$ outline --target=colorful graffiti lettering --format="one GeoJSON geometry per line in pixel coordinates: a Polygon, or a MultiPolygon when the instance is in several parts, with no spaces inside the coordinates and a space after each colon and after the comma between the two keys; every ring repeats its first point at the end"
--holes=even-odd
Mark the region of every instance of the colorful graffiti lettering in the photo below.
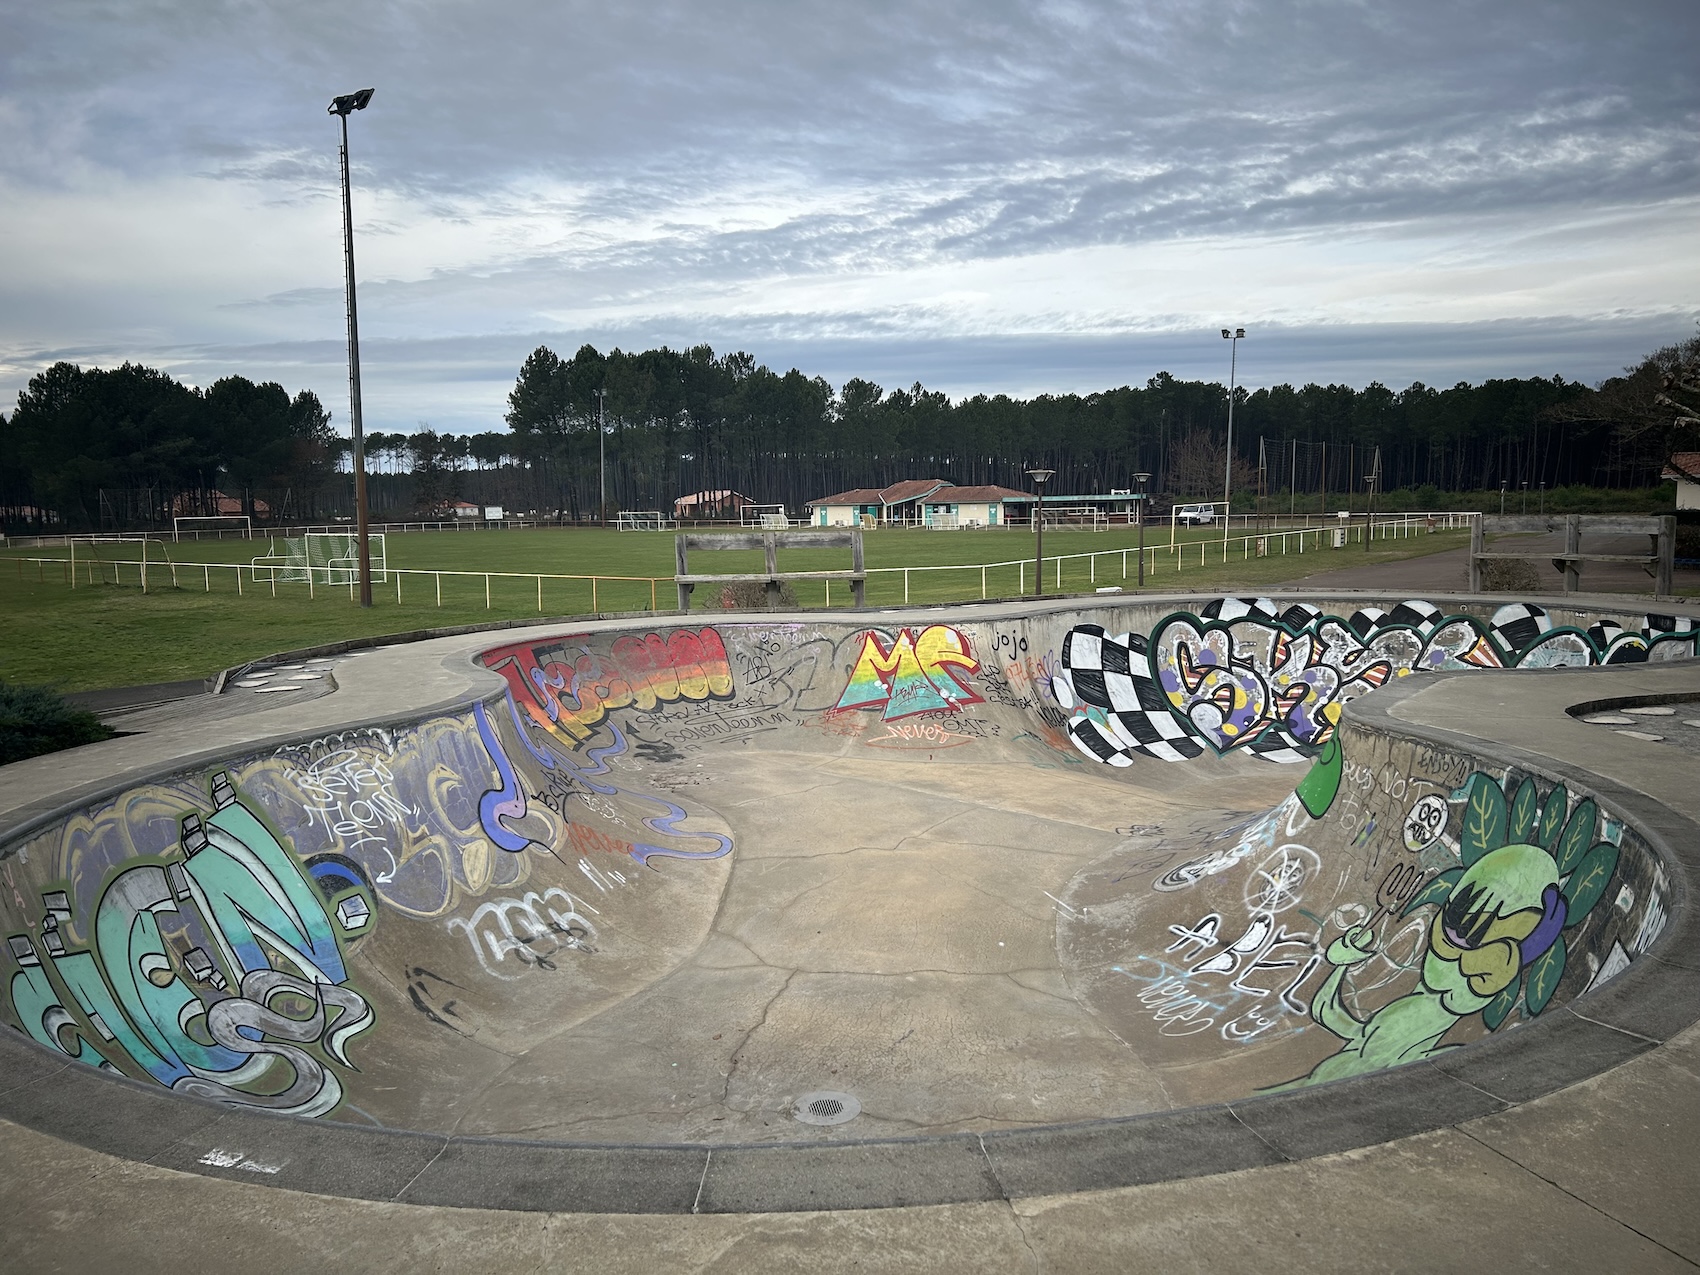
{"type": "Polygon", "coordinates": [[[496,648],[480,657],[485,666],[505,677],[515,703],[536,723],[572,746],[589,739],[591,732],[613,709],[629,707],[645,712],[672,702],[730,698],[734,684],[723,639],[714,628],[676,629],[667,634],[627,635],[615,640],[608,656],[594,654],[581,636],[542,646],[525,643],[496,648]]]}
{"type": "Polygon", "coordinates": [[[376,1021],[366,999],[349,984],[343,945],[370,931],[376,898],[359,867],[340,855],[300,863],[221,772],[211,779],[212,811],[182,814],[176,853],[130,862],[105,880],[90,922],[77,923],[69,889],[45,892],[39,947],[26,933],[8,937],[8,949],[17,966],[8,990],[19,1023],[33,1039],[80,1061],[153,1080],[192,1096],[299,1116],[324,1116],[342,1102],[342,1088],[331,1062],[349,1068],[348,1043],[376,1021]]]}
{"type": "Polygon", "coordinates": [[[1486,620],[1467,615],[1447,616],[1431,603],[1412,599],[1387,612],[1367,607],[1343,619],[1302,603],[1283,608],[1268,599],[1219,599],[1206,604],[1201,615],[1175,613],[1154,626],[1149,639],[1138,634],[1109,635],[1097,625],[1076,626],[1065,639],[1061,667],[1051,678],[1053,697],[1070,712],[1069,737],[1088,756],[1123,767],[1140,755],[1173,761],[1237,751],[1274,762],[1302,762],[1332,737],[1340,706],[1401,676],[1424,670],[1580,666],[1690,657],[1696,653],[1696,633],[1688,620],[1648,614],[1638,631],[1602,618],[1589,627],[1555,626],[1545,609],[1531,603],[1507,603],[1486,620]]]}
{"type": "Polygon", "coordinates": [[[962,676],[980,670],[965,635],[950,626],[935,625],[925,628],[918,637],[905,627],[887,646],[876,631],[865,633],[860,653],[836,706],[840,709],[882,708],[883,719],[888,721],[928,711],[955,709],[982,701],[962,676]]]}
{"type": "Polygon", "coordinates": [[[1310,1007],[1314,1020],[1342,1040],[1344,1046],[1292,1085],[1317,1083],[1424,1058],[1450,1047],[1440,1042],[1460,1020],[1478,1013],[1489,1032],[1498,1029],[1520,1004],[1525,1020],[1540,1015],[1552,998],[1566,969],[1565,932],[1581,924],[1605,894],[1619,864],[1619,845],[1599,835],[1599,815],[1593,799],[1581,799],[1572,810],[1565,786],[1557,784],[1542,798],[1533,779],[1525,778],[1510,792],[1491,776],[1477,772],[1454,798],[1461,802],[1458,842],[1461,862],[1421,883],[1409,867],[1388,873],[1377,896],[1380,912],[1352,926],[1327,946],[1325,958],[1331,970],[1310,1007]],[[1351,971],[1379,951],[1374,922],[1384,914],[1396,922],[1424,907],[1433,907],[1418,988],[1361,1019],[1349,1009],[1342,991],[1351,971]]]}
{"type": "MultiPolygon", "coordinates": [[[[576,848],[589,844],[581,827],[566,816],[562,795],[577,796],[588,805],[601,801],[603,814],[617,813],[610,799],[618,796],[629,802],[661,807],[663,812],[642,818],[643,826],[660,835],[709,844],[707,849],[694,850],[601,837],[600,841],[615,845],[642,864],[652,857],[686,859],[718,858],[732,851],[732,840],[723,834],[683,828],[689,812],[662,796],[626,791],[612,781],[608,759],[628,753],[627,736],[611,721],[605,724],[613,742],[586,750],[583,762],[551,748],[546,741],[532,741],[511,692],[506,698],[515,731],[529,758],[540,767],[555,795],[553,808],[564,824],[563,841],[576,848]]],[[[524,791],[500,741],[480,706],[479,717],[485,744],[497,766],[502,787],[486,792],[480,807],[512,843],[520,838],[507,827],[508,821],[525,814],[524,791]]],[[[551,806],[547,794],[533,794],[545,809],[551,806]]]]}

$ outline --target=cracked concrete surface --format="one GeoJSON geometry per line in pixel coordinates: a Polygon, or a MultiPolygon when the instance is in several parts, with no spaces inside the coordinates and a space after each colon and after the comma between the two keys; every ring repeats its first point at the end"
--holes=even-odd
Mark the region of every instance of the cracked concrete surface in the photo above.
{"type": "MultiPolygon", "coordinates": [[[[1062,766],[1034,785],[1018,758],[922,769],[903,761],[771,751],[716,754],[693,796],[724,819],[737,847],[717,910],[700,944],[669,971],[574,1025],[533,1041],[459,1097],[453,1127],[460,1134],[601,1141],[822,1141],[1013,1128],[1166,1109],[1174,1103],[1160,1076],[1074,995],[1058,962],[1056,918],[1069,882],[1085,865],[1134,840],[1117,833],[1118,823],[1218,826],[1235,814],[1187,809],[1192,781],[1157,791],[1110,780],[1090,767],[1062,766]],[[848,1090],[862,1102],[862,1116],[842,1126],[808,1127],[789,1117],[795,1096],[816,1089],[848,1090]]],[[[1235,760],[1235,799],[1273,805],[1292,785],[1291,770],[1235,760]]]]}

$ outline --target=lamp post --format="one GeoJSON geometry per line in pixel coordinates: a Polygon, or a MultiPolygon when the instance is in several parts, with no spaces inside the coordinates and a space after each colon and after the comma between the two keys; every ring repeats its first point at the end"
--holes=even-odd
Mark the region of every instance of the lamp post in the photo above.
{"type": "Polygon", "coordinates": [[[1036,566],[1035,597],[1040,596],[1042,592],[1043,563],[1044,559],[1042,544],[1043,511],[1042,506],[1045,485],[1054,474],[1055,470],[1043,468],[1034,468],[1026,471],[1038,489],[1035,511],[1036,553],[1036,566]]]}
{"type": "Polygon", "coordinates": [[[372,586],[369,544],[369,526],[359,363],[354,256],[353,247],[347,117],[352,111],[365,109],[375,92],[371,87],[333,98],[327,112],[339,117],[341,128],[340,156],[346,285],[346,300],[352,454],[355,482],[356,530],[360,603],[363,608],[372,607],[372,586]]]}
{"type": "Polygon", "coordinates": [[[1499,513],[1503,518],[1505,511],[1505,504],[1508,486],[1508,480],[1502,479],[1500,497],[1500,504],[1499,513]]]}
{"type": "Polygon", "coordinates": [[[599,431],[599,524],[605,528],[606,524],[606,509],[605,420],[605,388],[596,391],[599,401],[599,413],[598,417],[599,431]]]}
{"type": "Polygon", "coordinates": [[[1368,494],[1366,505],[1366,532],[1365,541],[1366,553],[1370,550],[1373,533],[1373,503],[1378,474],[1373,472],[1365,477],[1368,494]]]}
{"type": "Polygon", "coordinates": [[[1244,338],[1246,334],[1243,326],[1233,329],[1221,329],[1221,336],[1231,342],[1230,384],[1228,406],[1227,441],[1224,486],[1224,542],[1230,520],[1233,431],[1233,414],[1237,360],[1237,341],[1244,338]]]}
{"type": "Polygon", "coordinates": [[[1527,499],[1529,483],[1526,481],[1521,482],[1522,498],[1520,513],[1526,517],[1527,507],[1527,499]]]}
{"type": "Polygon", "coordinates": [[[1152,476],[1149,472],[1138,472],[1134,476],[1138,486],[1138,502],[1136,506],[1138,522],[1138,564],[1137,585],[1142,589],[1144,582],[1144,560],[1143,553],[1145,545],[1144,528],[1144,517],[1146,484],[1152,476]]]}

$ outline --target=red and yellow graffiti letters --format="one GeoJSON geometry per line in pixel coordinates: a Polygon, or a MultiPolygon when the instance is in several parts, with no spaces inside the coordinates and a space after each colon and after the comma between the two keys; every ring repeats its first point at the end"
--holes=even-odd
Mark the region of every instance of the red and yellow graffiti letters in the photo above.
{"type": "Polygon", "coordinates": [[[607,657],[591,652],[583,635],[543,645],[516,644],[486,652],[482,662],[507,680],[514,700],[536,723],[574,744],[584,740],[611,710],[630,706],[644,712],[680,700],[729,699],[734,684],[723,641],[717,631],[707,626],[699,631],[680,629],[663,634],[629,635],[616,639],[607,657]]]}

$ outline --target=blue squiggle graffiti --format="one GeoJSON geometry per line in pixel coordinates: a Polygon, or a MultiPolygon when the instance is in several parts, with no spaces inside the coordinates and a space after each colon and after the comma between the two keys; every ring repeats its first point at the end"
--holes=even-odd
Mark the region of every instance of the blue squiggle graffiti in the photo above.
{"type": "Polygon", "coordinates": [[[478,702],[473,705],[478,732],[502,782],[502,788],[484,792],[479,803],[480,822],[485,832],[502,850],[515,853],[525,850],[533,842],[530,838],[512,831],[503,824],[503,818],[522,818],[527,812],[526,800],[516,773],[490,723],[483,702],[478,702]]]}
{"type": "MultiPolygon", "coordinates": [[[[613,736],[613,743],[586,750],[588,765],[533,742],[511,694],[506,698],[516,730],[525,748],[546,770],[561,770],[593,792],[607,797],[619,796],[663,806],[667,813],[643,818],[644,826],[660,834],[690,840],[710,840],[715,848],[702,851],[676,849],[641,842],[632,844],[631,857],[644,865],[652,857],[687,859],[713,859],[729,853],[734,843],[726,835],[683,828],[679,825],[691,816],[685,809],[661,797],[624,789],[615,784],[598,782],[595,777],[612,775],[607,759],[624,755],[629,747],[624,734],[612,720],[604,723],[613,736]]],[[[501,755],[492,731],[484,737],[493,757],[501,755]]],[[[480,704],[477,708],[481,735],[489,729],[480,704]]],[[[512,771],[497,767],[506,785],[512,771]]],[[[501,797],[501,792],[486,793],[484,802],[501,797]]]]}
{"type": "Polygon", "coordinates": [[[644,825],[661,834],[685,838],[712,839],[718,847],[711,851],[695,852],[674,850],[653,846],[639,846],[634,848],[634,857],[639,857],[641,862],[651,855],[689,859],[718,858],[729,852],[733,844],[730,838],[718,833],[696,831],[677,827],[678,823],[689,816],[684,809],[662,798],[641,794],[644,800],[652,801],[667,807],[668,815],[647,817],[643,821],[644,825]],[[648,852],[641,856],[636,855],[637,850],[648,852]]]}

